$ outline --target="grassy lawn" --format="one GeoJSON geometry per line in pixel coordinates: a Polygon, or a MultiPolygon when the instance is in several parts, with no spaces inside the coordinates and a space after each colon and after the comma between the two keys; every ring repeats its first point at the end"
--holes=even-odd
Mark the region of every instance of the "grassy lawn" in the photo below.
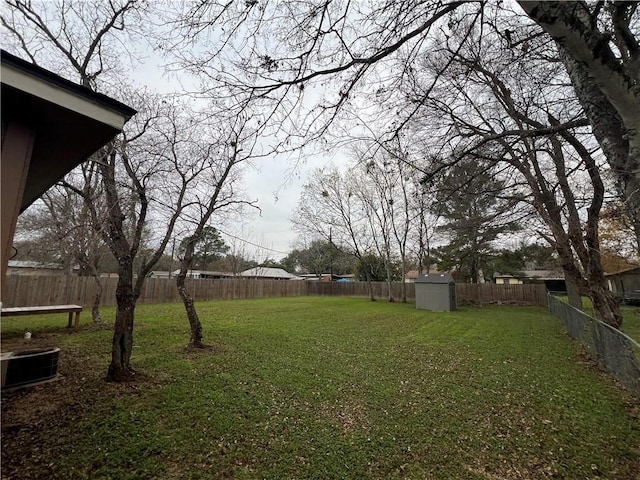
{"type": "MultiPolygon", "coordinates": [[[[55,345],[63,348],[59,368],[65,380],[2,395],[2,478],[180,479],[391,478],[450,479],[640,479],[640,411],[634,401],[583,357],[578,346],[563,333],[559,322],[539,307],[464,307],[452,314],[417,311],[414,306],[345,298],[300,297],[198,304],[207,340],[217,348],[208,351],[185,352],[189,329],[180,304],[138,306],[133,364],[140,372],[137,382],[121,385],[102,382],[110,356],[110,325],[86,325],[78,332],[67,331],[65,315],[2,319],[3,350],[23,346],[26,327],[33,331],[32,345],[55,345]]],[[[103,309],[103,318],[113,317],[113,309],[103,309]]]]}
{"type": "MultiPolygon", "coordinates": [[[[623,323],[622,330],[637,342],[640,343],[640,307],[634,306],[620,306],[623,316],[623,323]]],[[[595,314],[593,307],[589,298],[583,297],[583,304],[585,312],[595,318],[595,314]]],[[[567,297],[557,297],[566,302],[568,302],[567,297]]]]}
{"type": "Polygon", "coordinates": [[[629,336],[635,340],[640,344],[640,307],[622,306],[621,309],[624,317],[622,330],[629,336]]]}

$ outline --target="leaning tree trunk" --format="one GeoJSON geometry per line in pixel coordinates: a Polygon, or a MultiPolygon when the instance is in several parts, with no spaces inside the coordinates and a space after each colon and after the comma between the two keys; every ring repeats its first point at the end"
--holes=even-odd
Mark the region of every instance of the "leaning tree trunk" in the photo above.
{"type": "MultiPolygon", "coordinates": [[[[629,51],[622,54],[622,63],[617,59],[609,45],[609,32],[600,31],[600,22],[590,16],[586,5],[580,2],[561,2],[519,1],[520,5],[530,17],[552,37],[559,46],[560,59],[566,68],[577,96],[593,128],[593,133],[601,147],[618,183],[632,223],[637,245],[640,252],[640,110],[637,106],[640,102],[640,91],[637,87],[637,40],[624,22],[624,18],[619,19],[622,23],[619,27],[628,38],[623,42],[629,51]]],[[[633,2],[628,2],[630,13],[636,8],[633,2]]]]}
{"type": "Polygon", "coordinates": [[[183,302],[190,326],[190,333],[191,331],[188,347],[193,348],[204,348],[204,344],[202,343],[203,333],[202,325],[196,310],[193,299],[185,285],[186,274],[188,269],[183,267],[176,278],[176,284],[178,292],[183,302]]]}
{"type": "Polygon", "coordinates": [[[187,274],[193,263],[193,255],[196,243],[202,232],[202,228],[198,228],[194,234],[186,239],[184,255],[181,261],[181,266],[180,271],[176,278],[176,283],[177,289],[185,307],[185,309],[190,326],[190,339],[187,348],[206,348],[202,342],[203,332],[202,325],[196,310],[193,299],[186,287],[185,282],[187,274]]]}
{"type": "Polygon", "coordinates": [[[112,345],[112,357],[107,376],[107,381],[113,381],[117,382],[129,380],[135,373],[130,365],[133,342],[133,333],[134,315],[136,300],[133,292],[132,273],[132,266],[128,265],[123,268],[121,265],[116,293],[117,308],[112,345]]]}
{"type": "Polygon", "coordinates": [[[622,328],[622,315],[617,301],[611,292],[600,285],[590,287],[590,296],[596,316],[600,320],[618,329],[622,328]]]}

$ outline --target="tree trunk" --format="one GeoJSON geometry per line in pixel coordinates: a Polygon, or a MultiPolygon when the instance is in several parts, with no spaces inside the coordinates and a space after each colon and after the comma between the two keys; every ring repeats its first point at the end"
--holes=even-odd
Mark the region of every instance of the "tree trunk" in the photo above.
{"type": "Polygon", "coordinates": [[[370,301],[375,302],[376,300],[375,296],[374,296],[372,284],[371,280],[367,279],[367,284],[368,288],[369,296],[370,301]]]}
{"type": "Polygon", "coordinates": [[[96,286],[96,290],[92,306],[92,318],[94,323],[101,322],[100,311],[99,310],[103,293],[103,286],[98,273],[93,274],[94,282],[96,286]]]}
{"type": "Polygon", "coordinates": [[[394,295],[393,297],[392,282],[391,261],[389,252],[387,251],[386,255],[387,255],[385,263],[386,263],[386,275],[387,279],[388,297],[388,302],[392,303],[395,302],[394,295]]]}
{"type": "Polygon", "coordinates": [[[178,292],[183,302],[190,326],[190,338],[188,347],[195,348],[205,348],[202,342],[203,334],[203,329],[196,310],[193,299],[185,285],[186,274],[189,268],[182,268],[176,279],[176,284],[178,292]]]}
{"type": "Polygon", "coordinates": [[[590,287],[590,295],[596,316],[600,320],[618,329],[622,328],[622,315],[617,301],[611,292],[599,285],[590,287]]]}
{"type": "Polygon", "coordinates": [[[568,297],[568,301],[570,305],[582,311],[583,310],[583,306],[581,294],[578,281],[572,273],[566,269],[564,271],[565,283],[568,297]]]}
{"type": "Polygon", "coordinates": [[[64,296],[64,303],[69,304],[74,303],[72,297],[72,289],[71,282],[72,284],[73,266],[70,261],[65,261],[65,273],[64,296]]]}
{"type": "Polygon", "coordinates": [[[640,129],[640,91],[637,87],[637,54],[625,55],[620,63],[609,46],[609,32],[600,31],[600,22],[593,18],[584,2],[560,2],[518,1],[525,12],[553,38],[559,46],[560,58],[567,70],[577,96],[593,128],[593,132],[618,180],[618,187],[622,195],[633,226],[637,247],[640,252],[640,129]]]}
{"type": "Polygon", "coordinates": [[[185,239],[185,247],[183,257],[180,262],[180,270],[176,278],[176,286],[185,308],[190,327],[190,339],[187,348],[206,348],[202,342],[203,332],[202,326],[197,313],[193,299],[186,287],[185,282],[187,274],[193,263],[193,256],[196,242],[200,239],[204,226],[206,219],[201,223],[193,234],[185,239]]]}
{"type": "Polygon", "coordinates": [[[112,357],[107,376],[107,380],[116,382],[125,381],[131,378],[135,373],[130,365],[130,361],[133,343],[133,327],[135,303],[132,295],[127,295],[124,297],[117,295],[117,306],[112,345],[112,357]]]}
{"type": "Polygon", "coordinates": [[[95,324],[101,322],[100,311],[99,310],[103,293],[103,287],[98,267],[99,263],[97,255],[90,264],[91,274],[94,280],[95,286],[96,288],[92,306],[92,319],[95,324]]]}
{"type": "Polygon", "coordinates": [[[364,269],[363,269],[365,273],[365,279],[367,284],[369,296],[370,301],[375,302],[376,300],[375,296],[374,296],[372,283],[371,279],[371,275],[367,269],[368,268],[366,264],[365,263],[364,269]]]}
{"type": "Polygon", "coordinates": [[[130,365],[130,360],[132,352],[134,315],[136,300],[133,290],[132,261],[125,262],[121,259],[120,263],[118,284],[116,290],[116,299],[117,303],[116,316],[112,345],[112,357],[107,376],[107,381],[112,381],[116,382],[125,381],[131,378],[135,373],[130,365]]]}
{"type": "Polygon", "coordinates": [[[406,274],[406,260],[404,256],[404,254],[401,259],[402,263],[401,279],[402,283],[401,290],[401,302],[403,303],[407,303],[407,297],[406,274]]]}
{"type": "MultiPolygon", "coordinates": [[[[573,59],[561,48],[561,58],[570,76],[577,96],[593,128],[594,135],[598,141],[617,180],[617,187],[623,199],[623,204],[629,215],[634,233],[637,251],[640,252],[640,145],[640,132],[640,127],[632,128],[627,127],[621,118],[580,64],[573,59]]],[[[638,113],[636,124],[640,125],[640,113],[638,113]]]]}

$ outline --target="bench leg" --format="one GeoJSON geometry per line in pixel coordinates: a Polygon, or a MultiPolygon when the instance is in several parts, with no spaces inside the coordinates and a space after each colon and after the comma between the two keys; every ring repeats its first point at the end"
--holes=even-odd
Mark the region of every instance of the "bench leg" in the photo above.
{"type": "Polygon", "coordinates": [[[77,311],[75,315],[75,329],[78,329],[80,325],[80,311],[77,311]]]}
{"type": "Polygon", "coordinates": [[[72,322],[73,312],[69,312],[68,321],[67,329],[72,327],[72,322]]]}

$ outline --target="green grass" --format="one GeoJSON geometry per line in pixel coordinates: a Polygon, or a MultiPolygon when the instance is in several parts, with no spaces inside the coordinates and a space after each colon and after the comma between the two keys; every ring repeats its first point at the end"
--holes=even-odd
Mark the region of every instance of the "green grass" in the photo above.
{"type": "MultiPolygon", "coordinates": [[[[620,306],[623,316],[623,323],[622,330],[637,342],[640,343],[640,307],[634,306],[620,306]]],[[[588,297],[583,297],[583,301],[584,311],[589,315],[595,318],[595,315],[591,301],[588,297]]],[[[568,302],[567,297],[557,297],[565,302],[568,302]]]]}
{"type": "MultiPolygon", "coordinates": [[[[67,319],[51,316],[2,319],[3,343],[18,345],[27,326],[34,334],[34,342],[56,344],[62,348],[60,369],[66,380],[8,395],[3,402],[3,473],[12,478],[84,478],[99,479],[318,478],[416,478],[449,479],[591,478],[630,479],[640,476],[640,422],[632,400],[610,378],[586,362],[579,347],[563,333],[559,322],[539,307],[466,307],[452,313],[430,313],[407,305],[343,298],[306,297],[201,303],[198,307],[208,342],[217,345],[214,351],[187,352],[182,348],[188,339],[188,326],[180,304],[137,307],[133,364],[144,376],[134,384],[116,385],[102,382],[109,361],[110,333],[108,326],[86,326],[78,333],[61,328],[67,319]],[[35,419],[22,419],[19,407],[44,402],[56,396],[56,409],[43,406],[35,419]]],[[[113,317],[113,309],[104,309],[103,318],[113,317]]]]}
{"type": "Polygon", "coordinates": [[[622,330],[629,336],[639,343],[640,343],[640,307],[622,306],[621,308],[623,315],[623,325],[622,330]]]}

